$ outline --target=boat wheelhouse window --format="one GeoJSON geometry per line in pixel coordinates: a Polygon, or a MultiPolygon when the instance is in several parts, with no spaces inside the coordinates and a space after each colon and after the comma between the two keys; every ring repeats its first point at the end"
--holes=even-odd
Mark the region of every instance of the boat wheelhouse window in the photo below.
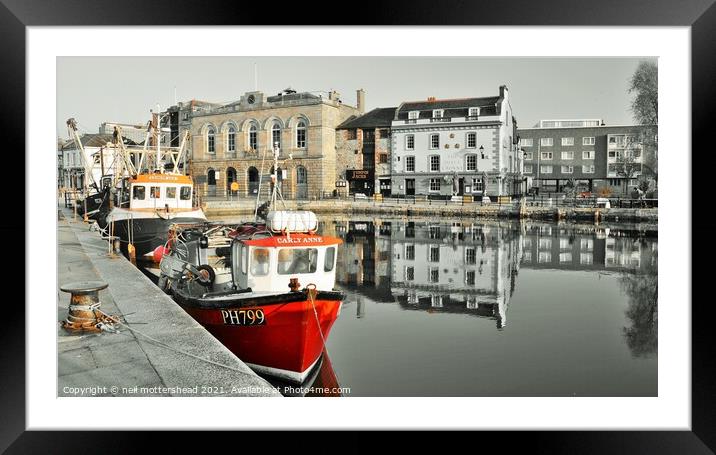
{"type": "Polygon", "coordinates": [[[182,200],[190,200],[191,198],[191,187],[189,186],[183,186],[181,187],[180,198],[182,200]]]}
{"type": "Polygon", "coordinates": [[[317,268],[317,262],[318,250],[315,248],[285,248],[278,251],[278,273],[284,275],[288,274],[315,273],[317,268]]]}
{"type": "Polygon", "coordinates": [[[132,196],[134,200],[144,200],[145,198],[145,187],[143,186],[134,186],[132,192],[133,196],[132,196]]]}
{"type": "Polygon", "coordinates": [[[150,189],[150,198],[157,199],[155,198],[160,198],[160,187],[156,186],[151,186],[150,189]]]}
{"type": "Polygon", "coordinates": [[[250,271],[252,275],[257,276],[263,276],[268,274],[269,270],[269,253],[268,249],[262,248],[256,248],[252,250],[251,258],[250,271]]]}
{"type": "Polygon", "coordinates": [[[245,274],[247,272],[248,252],[248,247],[243,245],[241,247],[241,272],[245,274]]]}
{"type": "Polygon", "coordinates": [[[336,248],[334,247],[327,247],[325,253],[324,271],[329,272],[333,270],[335,263],[335,254],[336,248]]]}
{"type": "Polygon", "coordinates": [[[176,197],[176,187],[167,187],[166,190],[166,198],[169,199],[175,199],[176,197]]]}

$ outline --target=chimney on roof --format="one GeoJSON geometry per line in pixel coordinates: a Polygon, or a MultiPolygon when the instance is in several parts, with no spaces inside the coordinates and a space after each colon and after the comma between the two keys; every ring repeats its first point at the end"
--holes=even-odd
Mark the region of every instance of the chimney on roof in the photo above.
{"type": "Polygon", "coordinates": [[[360,114],[363,114],[365,111],[365,91],[361,88],[356,91],[357,97],[356,107],[360,114]]]}
{"type": "Polygon", "coordinates": [[[436,97],[432,96],[430,97],[428,97],[427,100],[429,102],[434,102],[436,101],[436,97]]]}
{"type": "Polygon", "coordinates": [[[499,89],[500,94],[500,98],[507,99],[508,97],[508,89],[506,85],[501,85],[499,89]]]}

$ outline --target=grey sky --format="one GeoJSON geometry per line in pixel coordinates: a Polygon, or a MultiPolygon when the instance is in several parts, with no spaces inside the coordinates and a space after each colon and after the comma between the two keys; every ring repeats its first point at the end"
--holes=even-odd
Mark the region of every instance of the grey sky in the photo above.
{"type": "Polygon", "coordinates": [[[629,107],[628,81],[641,58],[544,58],[412,57],[57,57],[57,135],[67,138],[66,118],[75,117],[82,132],[96,132],[101,122],[145,123],[158,102],[162,109],[174,103],[174,87],[179,101],[197,99],[215,102],[229,102],[254,89],[254,62],[258,69],[258,89],[272,96],[288,86],[299,91],[322,91],[337,90],[345,103],[355,105],[355,89],[365,88],[367,109],[395,106],[404,101],[425,99],[430,96],[441,98],[456,98],[498,95],[498,86],[506,83],[519,127],[531,127],[542,118],[601,118],[610,125],[633,123],[629,107]]]}

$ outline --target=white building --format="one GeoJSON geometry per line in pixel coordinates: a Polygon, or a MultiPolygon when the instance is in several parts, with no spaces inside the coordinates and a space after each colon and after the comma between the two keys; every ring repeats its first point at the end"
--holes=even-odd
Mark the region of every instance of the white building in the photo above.
{"type": "MultiPolygon", "coordinates": [[[[73,138],[63,144],[58,153],[58,161],[61,157],[61,163],[57,163],[63,167],[57,172],[63,177],[62,185],[65,189],[74,190],[84,190],[85,182],[88,187],[92,184],[92,180],[85,181],[85,165],[92,169],[92,178],[99,186],[103,173],[107,174],[113,165],[115,150],[112,144],[113,136],[109,134],[86,134],[80,137],[85,154],[83,161],[80,149],[73,138]]],[[[124,144],[129,145],[134,145],[133,141],[124,138],[124,144]]]]}
{"type": "Polygon", "coordinates": [[[522,168],[522,159],[517,146],[516,122],[509,100],[507,86],[500,86],[499,96],[475,98],[440,100],[433,98],[423,101],[402,103],[398,108],[392,124],[391,161],[391,186],[393,195],[425,195],[438,198],[454,195],[481,196],[508,196],[522,194],[524,187],[522,168]]]}

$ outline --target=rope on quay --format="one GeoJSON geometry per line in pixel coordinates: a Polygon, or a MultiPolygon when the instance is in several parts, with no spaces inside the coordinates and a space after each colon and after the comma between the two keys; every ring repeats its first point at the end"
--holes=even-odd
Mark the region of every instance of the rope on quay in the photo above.
{"type": "Polygon", "coordinates": [[[97,309],[96,311],[111,318],[115,323],[124,327],[131,331],[140,335],[160,346],[173,351],[216,366],[239,373],[242,375],[249,377],[254,377],[246,372],[228,365],[217,362],[210,359],[204,358],[180,349],[156,339],[140,331],[131,327],[126,323],[119,321],[116,317],[112,317],[102,311],[97,309]]]}

